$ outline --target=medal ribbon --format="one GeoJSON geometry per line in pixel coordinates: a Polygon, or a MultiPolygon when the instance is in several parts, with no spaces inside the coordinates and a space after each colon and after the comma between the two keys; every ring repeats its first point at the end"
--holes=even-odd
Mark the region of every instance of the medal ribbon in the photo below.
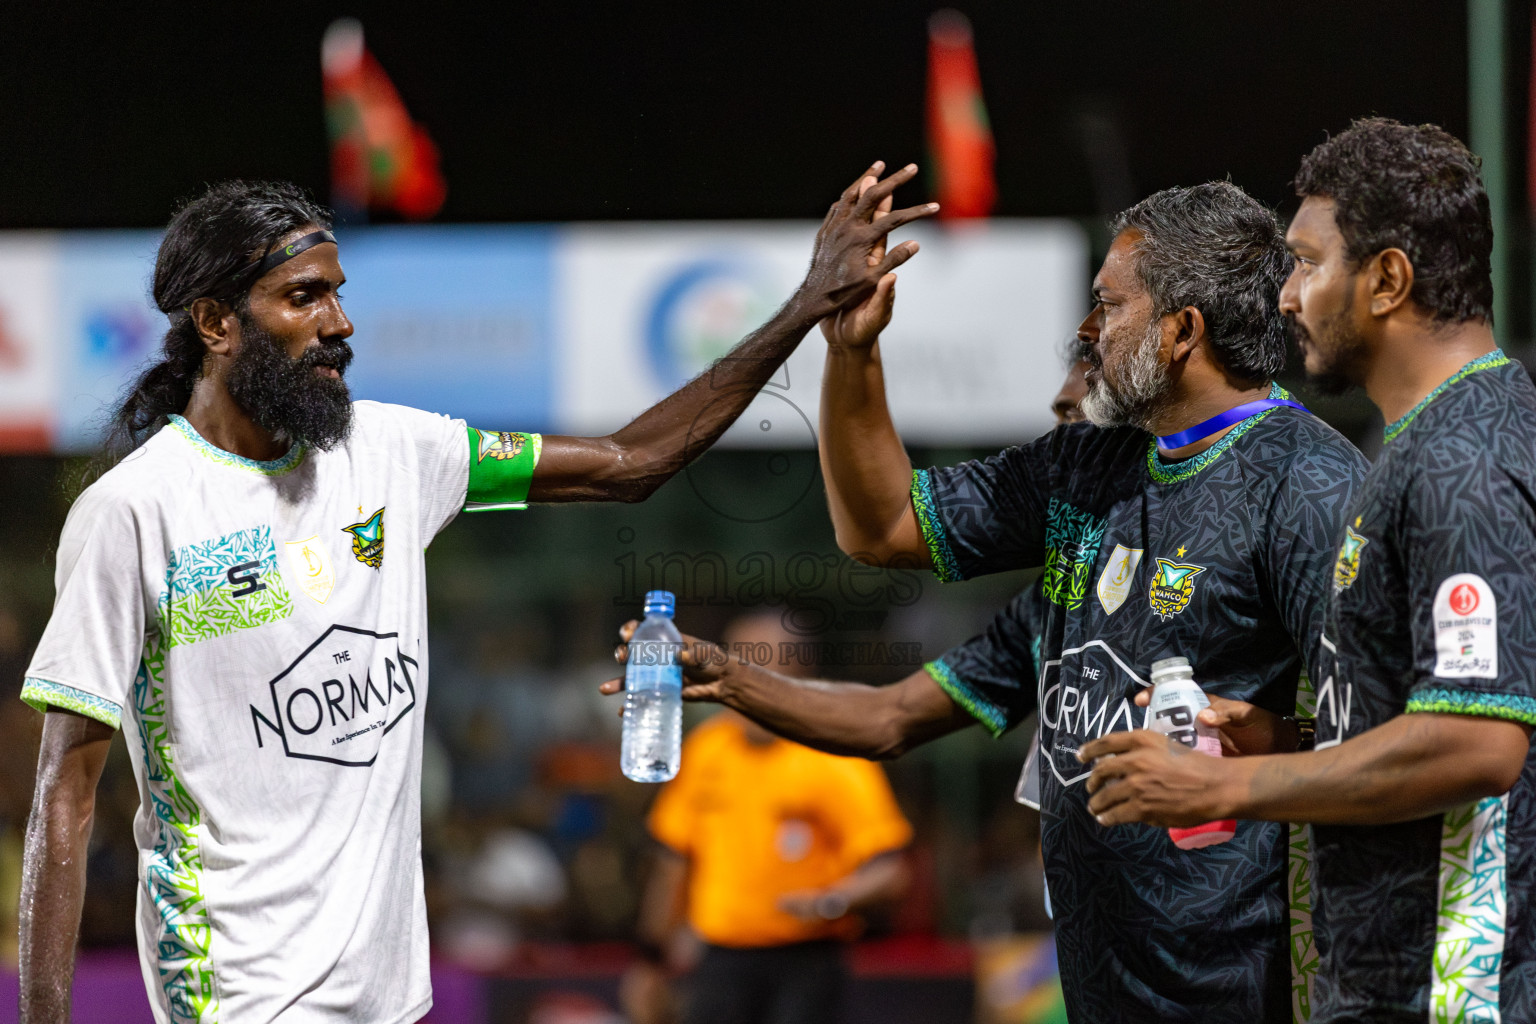
{"type": "Polygon", "coordinates": [[[1181,448],[1201,440],[1227,428],[1253,415],[1275,407],[1286,406],[1307,412],[1306,407],[1293,400],[1267,398],[1239,405],[1181,432],[1156,438],[1158,447],[1166,451],[1181,448]]]}

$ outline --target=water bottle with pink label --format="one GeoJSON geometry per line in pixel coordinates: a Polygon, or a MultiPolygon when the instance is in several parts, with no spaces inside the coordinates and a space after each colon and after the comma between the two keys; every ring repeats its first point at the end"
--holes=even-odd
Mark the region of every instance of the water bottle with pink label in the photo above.
{"type": "MultiPolygon", "coordinates": [[[[1153,688],[1147,715],[1147,727],[1204,754],[1220,757],[1222,753],[1219,731],[1200,722],[1197,717],[1199,712],[1209,706],[1209,700],[1194,680],[1191,665],[1186,657],[1174,657],[1153,662],[1151,672],[1153,688]]],[[[1176,846],[1182,849],[1196,849],[1229,841],[1234,835],[1236,822],[1232,818],[1187,828],[1169,828],[1168,832],[1176,846]]]]}

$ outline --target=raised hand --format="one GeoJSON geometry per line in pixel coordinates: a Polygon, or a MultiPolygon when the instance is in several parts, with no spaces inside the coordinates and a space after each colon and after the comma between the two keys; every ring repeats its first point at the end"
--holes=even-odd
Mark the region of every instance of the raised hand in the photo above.
{"type": "MultiPolygon", "coordinates": [[[[909,240],[887,250],[886,237],[890,231],[906,223],[938,212],[938,204],[933,203],[892,211],[891,195],[897,187],[913,179],[918,169],[913,163],[881,180],[884,163],[878,161],[849,185],[827,214],[817,234],[810,265],[798,296],[812,314],[822,319],[873,297],[885,278],[919,251],[917,242],[909,240]]],[[[891,276],[884,301],[888,321],[890,294],[895,279],[891,276]]],[[[878,314],[879,302],[870,313],[878,314]]]]}
{"type": "MultiPolygon", "coordinates": [[[[894,291],[897,275],[893,271],[881,277],[877,283],[875,291],[856,305],[845,307],[821,321],[820,326],[825,339],[833,346],[854,347],[866,347],[873,344],[890,321],[894,303],[894,291]]],[[[877,266],[886,258],[887,236],[881,236],[866,259],[871,267],[877,266]]],[[[875,208],[876,217],[880,217],[890,212],[893,205],[893,197],[888,194],[875,208]]],[[[866,176],[859,185],[861,197],[877,180],[866,176]]]]}

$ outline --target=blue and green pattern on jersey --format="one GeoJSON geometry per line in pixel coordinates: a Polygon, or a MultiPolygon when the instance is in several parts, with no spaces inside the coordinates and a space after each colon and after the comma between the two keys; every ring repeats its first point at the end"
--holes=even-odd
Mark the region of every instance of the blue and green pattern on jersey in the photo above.
{"type": "Polygon", "coordinates": [[[159,598],[158,612],[160,627],[168,648],[215,638],[236,630],[252,628],[287,618],[295,608],[278,566],[277,555],[269,526],[258,526],[174,549],[169,559],[166,574],[166,589],[159,598]],[[229,573],[240,566],[254,566],[244,574],[255,576],[260,589],[251,590],[249,584],[232,582],[229,573]]]}
{"type": "Polygon", "coordinates": [[[925,664],[924,668],[946,694],[980,722],[994,738],[1000,737],[1008,728],[1006,713],[982,696],[977,689],[960,677],[942,658],[925,664]]]}
{"type": "Polygon", "coordinates": [[[1510,360],[1500,349],[1496,349],[1467,363],[1449,378],[1437,386],[1411,410],[1384,429],[1384,440],[1389,443],[1402,434],[1418,415],[1448,388],[1474,373],[1508,364],[1510,360]]]}
{"type": "Polygon", "coordinates": [[[175,756],[169,733],[164,675],[167,646],[162,635],[152,634],[147,638],[141,665],[133,687],[134,718],[138,724],[146,791],[155,829],[150,851],[142,851],[144,895],[160,917],[159,931],[153,938],[159,981],[172,1024],[216,1024],[219,1014],[219,998],[211,949],[213,928],[203,886],[202,836],[204,828],[201,808],[177,776],[175,756]]]}
{"type": "Polygon", "coordinates": [[[103,723],[115,729],[119,728],[122,708],[116,703],[74,687],[35,677],[26,677],[20,699],[35,710],[46,713],[51,707],[73,712],[103,723]]]}
{"type": "Polygon", "coordinates": [[[538,434],[490,431],[469,427],[467,431],[469,448],[469,475],[464,510],[468,512],[496,510],[526,510],[532,478],[542,452],[542,436],[538,434]]]}
{"type": "Polygon", "coordinates": [[[1496,1022],[1501,1020],[1500,977],[1505,944],[1507,900],[1506,871],[1506,831],[1509,794],[1482,799],[1444,813],[1439,866],[1439,893],[1430,996],[1431,1020],[1438,1022],[1496,1022]]]}
{"type": "Polygon", "coordinates": [[[262,461],[246,458],[220,448],[204,439],[185,418],[173,414],[168,419],[172,428],[189,442],[204,456],[215,463],[233,468],[247,470],[269,476],[283,475],[295,468],[303,461],[305,450],[301,445],[294,444],[287,453],[275,460],[262,461]]]}
{"type": "Polygon", "coordinates": [[[1049,501],[1045,537],[1045,560],[1041,588],[1046,600],[1069,610],[1078,609],[1089,590],[1089,582],[1107,524],[1104,519],[1091,515],[1053,496],[1049,501]]]}
{"type": "Polygon", "coordinates": [[[1462,714],[1503,719],[1536,727],[1536,698],[1525,695],[1454,689],[1438,687],[1419,690],[1409,697],[1405,711],[1444,714],[1462,714]]]}
{"type": "Polygon", "coordinates": [[[941,520],[937,512],[931,481],[928,470],[914,470],[910,494],[916,518],[924,541],[930,553],[933,571],[939,582],[957,582],[965,578],[950,546],[941,520]]]}

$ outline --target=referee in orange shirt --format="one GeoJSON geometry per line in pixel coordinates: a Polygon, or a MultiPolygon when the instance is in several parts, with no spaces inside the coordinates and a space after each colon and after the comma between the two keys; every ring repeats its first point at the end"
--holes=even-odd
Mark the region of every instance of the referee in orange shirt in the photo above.
{"type": "MultiPolygon", "coordinates": [[[[868,761],[828,755],[779,738],[732,711],[723,710],[687,735],[679,775],[659,792],[647,825],[662,848],[646,891],[639,931],[647,944],[677,970],[697,961],[689,981],[684,1024],[831,1024],[836,1021],[846,976],[841,946],[862,930],[857,911],[900,899],[907,886],[907,873],[899,851],[909,843],[913,832],[897,806],[882,768],[868,761]]],[[[726,634],[729,643],[769,644],[780,671],[793,671],[779,644],[796,641],[774,614],[739,619],[726,634]]],[[[636,1016],[657,1017],[655,999],[633,999],[641,985],[632,984],[630,1004],[650,1002],[653,1011],[636,1016]]]]}

